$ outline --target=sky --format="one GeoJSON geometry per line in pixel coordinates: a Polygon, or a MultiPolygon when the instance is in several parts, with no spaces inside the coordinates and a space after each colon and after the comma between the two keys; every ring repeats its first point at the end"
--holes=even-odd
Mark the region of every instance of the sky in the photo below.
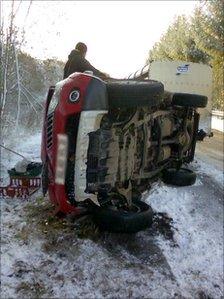
{"type": "MultiPolygon", "coordinates": [[[[199,1],[37,1],[33,0],[28,14],[29,1],[15,1],[15,9],[18,8],[16,16],[16,25],[25,29],[25,37],[26,43],[24,47],[25,51],[35,57],[42,59],[55,57],[65,62],[68,55],[77,42],[81,41],[87,44],[88,48],[87,59],[97,68],[109,74],[113,77],[121,78],[126,77],[130,74],[143,67],[148,56],[148,52],[159,39],[173,21],[175,16],[182,14],[190,15],[199,1]]],[[[6,20],[10,9],[10,1],[3,1],[2,6],[3,18],[6,20]]]]}

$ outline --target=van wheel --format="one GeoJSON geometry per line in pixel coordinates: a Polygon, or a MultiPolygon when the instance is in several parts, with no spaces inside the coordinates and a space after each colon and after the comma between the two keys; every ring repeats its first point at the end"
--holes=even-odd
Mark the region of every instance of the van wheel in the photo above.
{"type": "Polygon", "coordinates": [[[152,209],[149,205],[142,201],[138,200],[133,202],[133,206],[131,210],[119,209],[113,206],[105,207],[97,207],[93,212],[93,216],[94,222],[98,225],[100,229],[105,230],[110,232],[123,233],[135,233],[139,231],[143,230],[151,226],[153,217],[153,213],[152,209]]]}
{"type": "Polygon", "coordinates": [[[196,179],[196,173],[189,169],[183,168],[182,168],[178,170],[175,168],[171,168],[163,171],[162,176],[162,181],[167,184],[177,186],[187,186],[192,185],[195,183],[196,179]]]}
{"type": "Polygon", "coordinates": [[[202,108],[206,107],[208,99],[206,96],[196,94],[180,93],[174,93],[172,99],[172,105],[186,107],[202,108]]]}

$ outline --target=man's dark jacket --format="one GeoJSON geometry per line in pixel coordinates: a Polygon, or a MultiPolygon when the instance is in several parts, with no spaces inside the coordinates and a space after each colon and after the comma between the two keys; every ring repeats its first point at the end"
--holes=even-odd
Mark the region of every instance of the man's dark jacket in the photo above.
{"type": "Polygon", "coordinates": [[[101,78],[105,78],[105,74],[101,72],[95,68],[82,56],[80,52],[76,50],[72,50],[69,56],[68,55],[68,60],[64,68],[64,79],[68,77],[71,74],[75,72],[81,72],[88,71],[92,71],[94,75],[99,77],[101,78]]]}

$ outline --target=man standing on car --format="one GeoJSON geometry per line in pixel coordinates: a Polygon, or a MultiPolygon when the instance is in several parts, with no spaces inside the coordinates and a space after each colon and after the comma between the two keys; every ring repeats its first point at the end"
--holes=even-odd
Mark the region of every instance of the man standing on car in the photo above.
{"type": "Polygon", "coordinates": [[[80,42],[78,44],[77,42],[75,49],[71,51],[71,52],[68,57],[68,60],[65,65],[64,70],[64,79],[68,77],[71,74],[75,72],[79,72],[92,71],[94,75],[101,78],[101,79],[105,79],[109,77],[108,75],[98,70],[91,65],[85,58],[87,51],[87,47],[84,43],[80,42]]]}

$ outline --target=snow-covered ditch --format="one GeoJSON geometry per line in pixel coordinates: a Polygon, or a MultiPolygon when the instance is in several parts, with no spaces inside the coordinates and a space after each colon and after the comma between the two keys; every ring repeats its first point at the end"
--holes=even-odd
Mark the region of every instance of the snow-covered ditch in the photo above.
{"type": "MultiPolygon", "coordinates": [[[[223,294],[223,211],[222,188],[222,173],[198,158],[196,162],[191,165],[198,172],[198,178],[195,186],[176,188],[167,186],[160,182],[154,183],[151,189],[143,197],[153,207],[154,211],[166,213],[173,221],[174,241],[170,240],[154,228],[134,235],[125,235],[101,233],[94,228],[83,232],[81,220],[78,224],[71,219],[65,220],[52,217],[52,208],[48,201],[41,198],[41,193],[36,194],[28,200],[12,199],[1,199],[1,298],[137,298],[221,298],[223,294]]],[[[40,151],[40,134],[31,137],[24,142],[19,142],[16,148],[20,153],[31,159],[38,160],[40,151]]],[[[6,175],[5,169],[13,166],[20,158],[3,152],[2,173],[6,175]]]]}

